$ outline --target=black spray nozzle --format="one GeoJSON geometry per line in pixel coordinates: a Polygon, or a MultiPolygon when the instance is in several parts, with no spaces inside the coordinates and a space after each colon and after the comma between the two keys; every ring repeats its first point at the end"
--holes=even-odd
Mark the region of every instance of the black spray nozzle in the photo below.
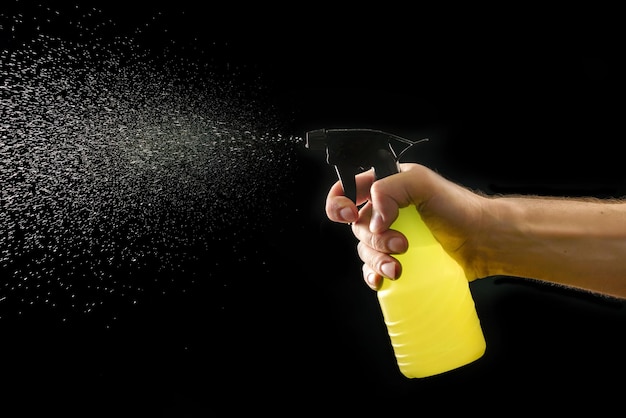
{"type": "Polygon", "coordinates": [[[398,162],[401,155],[410,147],[424,140],[412,141],[383,131],[368,129],[318,129],[306,133],[305,146],[312,150],[326,150],[327,156],[327,163],[334,166],[344,189],[344,194],[356,203],[356,183],[355,176],[359,173],[368,169],[373,168],[377,180],[399,172],[398,162]],[[397,156],[390,143],[394,140],[407,144],[406,148],[397,156]]]}

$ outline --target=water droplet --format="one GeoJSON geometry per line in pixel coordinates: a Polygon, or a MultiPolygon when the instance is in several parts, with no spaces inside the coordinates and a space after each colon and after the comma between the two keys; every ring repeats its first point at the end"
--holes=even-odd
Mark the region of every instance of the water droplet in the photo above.
{"type": "MultiPolygon", "coordinates": [[[[115,315],[116,306],[139,304],[147,294],[166,294],[172,289],[186,290],[194,288],[193,271],[225,268],[219,260],[235,252],[241,264],[253,263],[256,258],[247,254],[249,235],[263,234],[269,215],[289,205],[276,197],[280,189],[276,184],[289,184],[294,158],[291,148],[299,139],[288,140],[273,127],[274,116],[237,88],[236,84],[210,67],[173,50],[147,47],[131,34],[119,35],[115,21],[105,18],[100,10],[77,7],[73,9],[39,9],[40,16],[0,14],[0,36],[8,40],[0,45],[0,176],[3,180],[0,201],[0,274],[6,278],[0,285],[1,316],[41,305],[57,313],[62,320],[107,309],[115,315]]],[[[152,30],[152,23],[136,30],[145,34],[152,30]]]]}

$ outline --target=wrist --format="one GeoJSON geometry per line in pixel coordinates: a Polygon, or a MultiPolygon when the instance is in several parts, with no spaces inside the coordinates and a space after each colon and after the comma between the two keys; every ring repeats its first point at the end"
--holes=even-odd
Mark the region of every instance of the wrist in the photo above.
{"type": "Polygon", "coordinates": [[[483,200],[481,223],[476,232],[475,237],[472,241],[472,251],[473,255],[471,264],[476,278],[482,278],[500,275],[516,275],[516,257],[523,253],[522,248],[528,244],[525,240],[524,235],[523,208],[516,204],[515,200],[503,198],[487,198],[483,200]]]}

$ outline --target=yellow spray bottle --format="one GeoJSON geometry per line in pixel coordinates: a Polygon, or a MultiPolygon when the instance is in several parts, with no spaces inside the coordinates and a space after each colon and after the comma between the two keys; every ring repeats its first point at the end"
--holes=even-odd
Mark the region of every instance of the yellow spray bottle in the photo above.
{"type": "MultiPolygon", "coordinates": [[[[408,238],[409,248],[406,253],[395,256],[403,266],[402,277],[396,281],[386,280],[377,295],[399,369],[407,378],[421,378],[439,374],[458,368],[479,359],[485,352],[486,344],[467,278],[463,269],[441,246],[424,223],[415,207],[410,206],[401,209],[391,228],[401,232],[408,238]]],[[[306,132],[306,147],[313,150],[326,150],[328,164],[333,165],[343,186],[345,195],[356,202],[356,174],[372,167],[377,179],[399,173],[398,158],[391,145],[393,139],[411,146],[421,141],[411,141],[382,131],[367,129],[320,129],[306,132]]]]}

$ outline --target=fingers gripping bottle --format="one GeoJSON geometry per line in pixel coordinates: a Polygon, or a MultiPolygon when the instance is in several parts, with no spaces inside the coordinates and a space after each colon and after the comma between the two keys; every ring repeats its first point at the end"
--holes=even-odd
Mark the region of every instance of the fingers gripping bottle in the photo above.
{"type": "MultiPolygon", "coordinates": [[[[394,256],[401,262],[403,269],[402,277],[396,281],[386,280],[377,295],[399,369],[407,378],[421,378],[439,374],[458,368],[479,359],[485,352],[486,344],[467,278],[463,269],[442,247],[422,220],[415,206],[402,207],[391,228],[401,232],[408,238],[409,248],[406,253],[394,256]]],[[[366,169],[373,168],[377,179],[399,173],[398,159],[391,145],[391,140],[397,140],[411,146],[422,141],[412,141],[380,131],[367,129],[322,129],[306,132],[306,147],[312,150],[326,149],[328,163],[334,165],[346,196],[356,201],[356,174],[366,169]]]]}

